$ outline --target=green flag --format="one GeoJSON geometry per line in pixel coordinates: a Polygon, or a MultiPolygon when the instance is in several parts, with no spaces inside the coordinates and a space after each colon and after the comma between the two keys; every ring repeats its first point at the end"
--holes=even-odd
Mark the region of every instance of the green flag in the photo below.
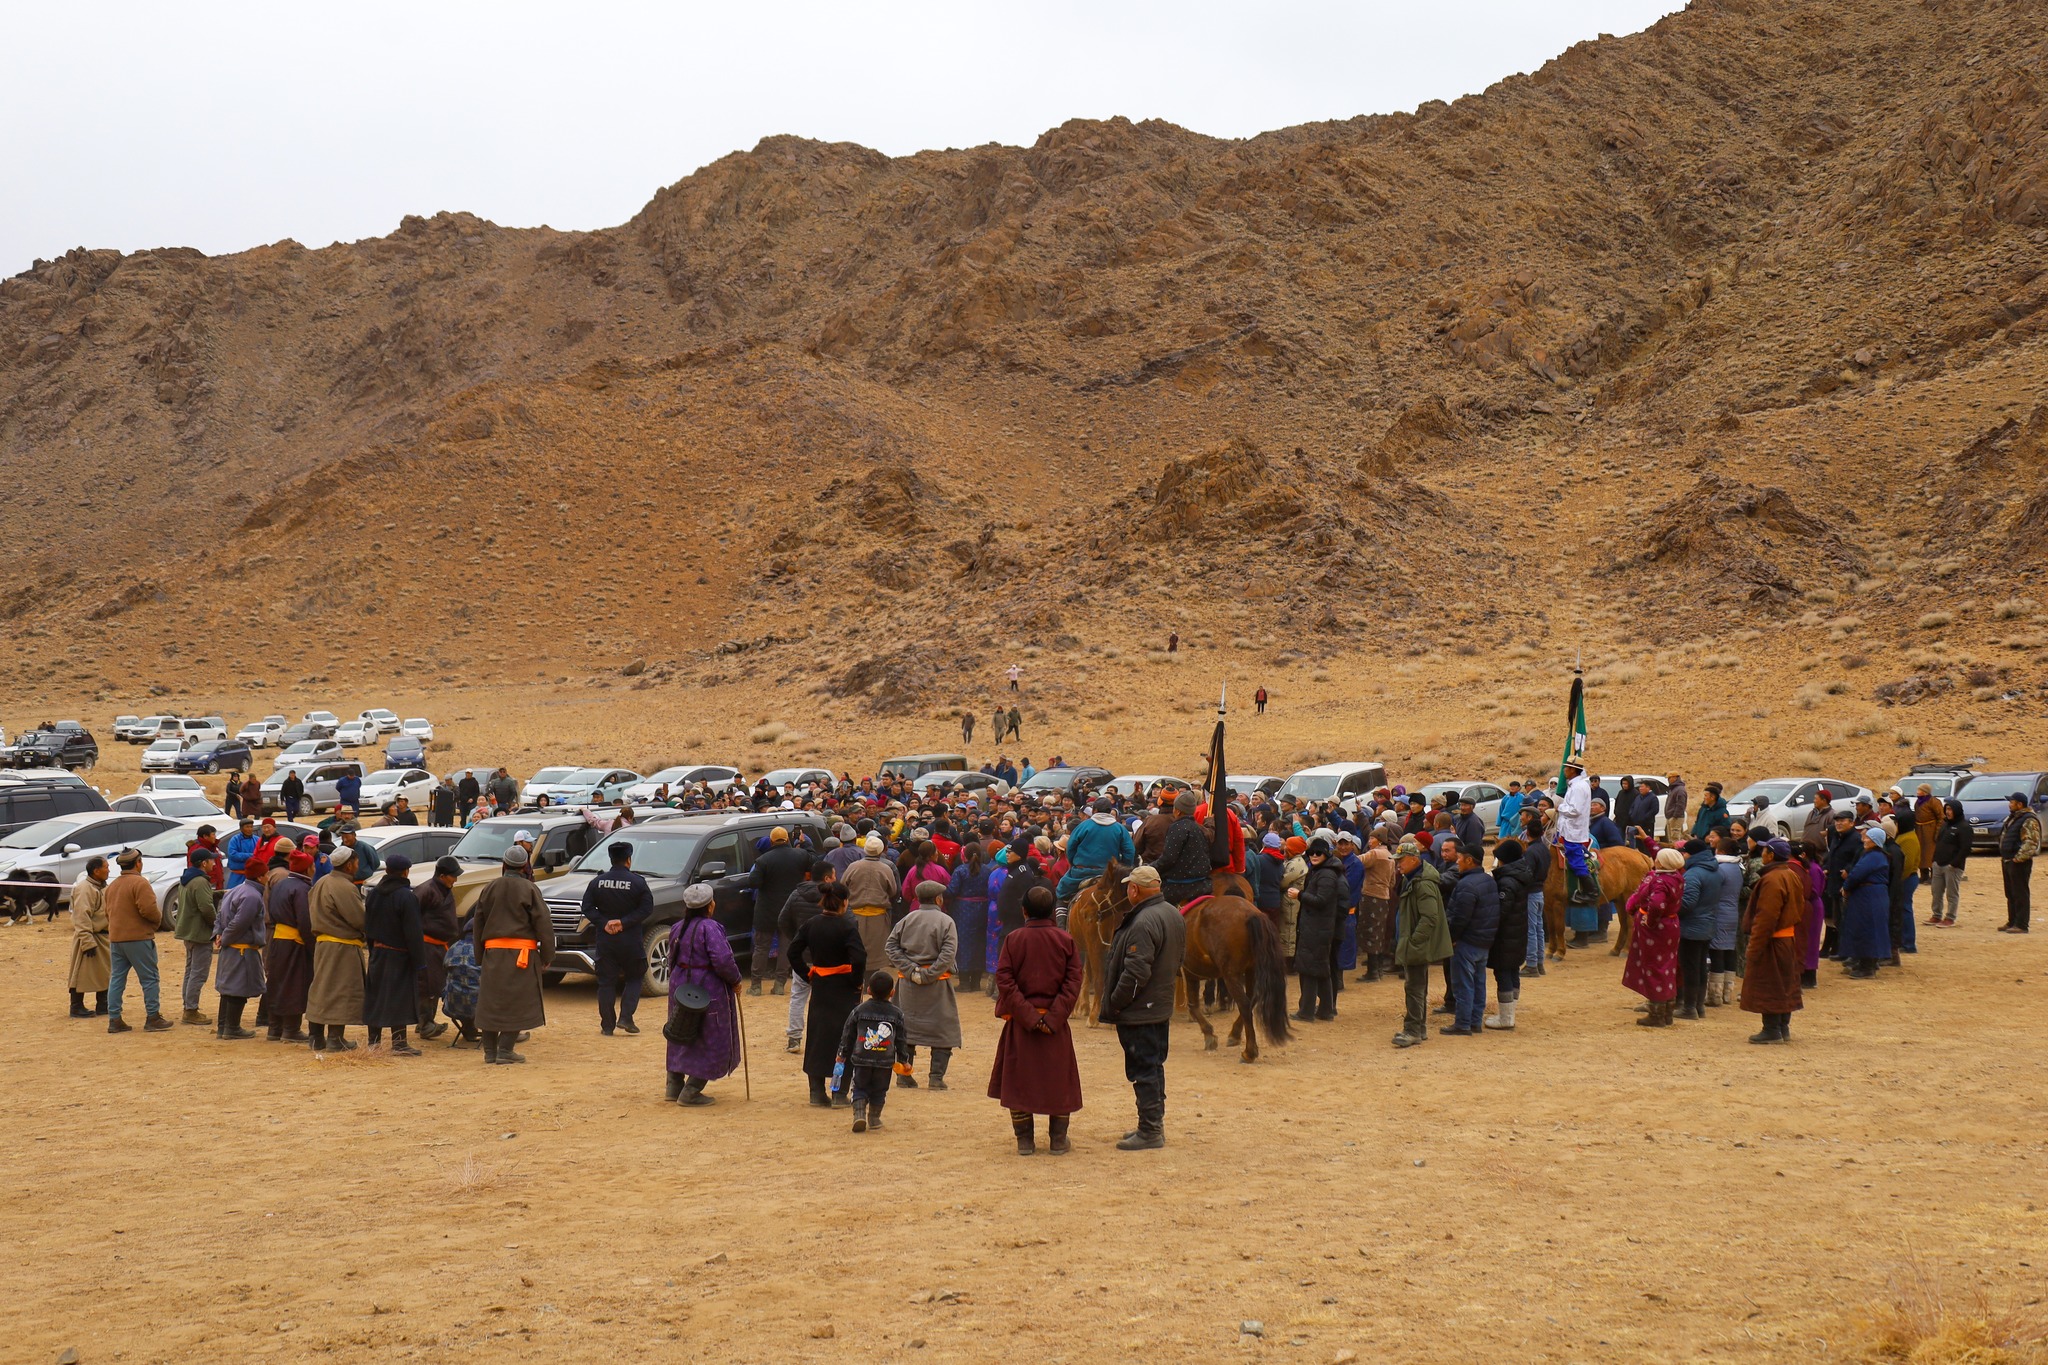
{"type": "Polygon", "coordinates": [[[1565,769],[1565,763],[1584,760],[1587,738],[1587,726],[1584,701],[1584,689],[1582,677],[1576,669],[1568,704],[1568,735],[1555,786],[1556,795],[1563,795],[1568,785],[1565,769]]]}

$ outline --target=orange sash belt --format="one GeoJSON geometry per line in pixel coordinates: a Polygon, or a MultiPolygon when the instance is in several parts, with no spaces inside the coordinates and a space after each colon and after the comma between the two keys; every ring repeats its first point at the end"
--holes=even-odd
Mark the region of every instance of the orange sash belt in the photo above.
{"type": "Polygon", "coordinates": [[[426,943],[445,948],[449,946],[448,941],[424,935],[422,940],[426,943]]]}
{"type": "Polygon", "coordinates": [[[1795,937],[1797,933],[1797,926],[1793,926],[1780,929],[1772,933],[1771,938],[1784,938],[1795,937]]]}
{"type": "Polygon", "coordinates": [[[533,939],[513,938],[496,938],[486,940],[483,946],[487,949],[517,950],[519,955],[515,963],[519,969],[526,969],[529,965],[529,954],[539,947],[538,941],[533,939]]]}
{"type": "Polygon", "coordinates": [[[809,969],[812,976],[830,976],[842,974],[849,974],[852,970],[851,963],[839,964],[841,965],[827,967],[813,966],[809,969]]]}
{"type": "MultiPolygon", "coordinates": [[[[941,981],[952,979],[953,974],[949,972],[939,974],[934,980],[941,981]]],[[[898,972],[898,980],[907,979],[908,973],[903,972],[898,972]]]]}
{"type": "Polygon", "coordinates": [[[288,924],[276,924],[271,927],[270,935],[272,940],[285,940],[303,944],[304,940],[298,929],[288,924]]]}

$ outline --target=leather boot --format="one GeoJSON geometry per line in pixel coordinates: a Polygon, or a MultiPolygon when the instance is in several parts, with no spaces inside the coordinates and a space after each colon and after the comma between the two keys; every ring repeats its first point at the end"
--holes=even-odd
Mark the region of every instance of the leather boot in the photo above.
{"type": "Polygon", "coordinates": [[[1589,874],[1570,874],[1569,879],[1571,883],[1570,904],[1580,906],[1598,905],[1601,900],[1600,884],[1598,878],[1589,874]]]}
{"type": "Polygon", "coordinates": [[[281,1041],[292,1043],[302,1043],[308,1041],[308,1037],[301,1027],[302,1015],[295,1014],[283,1017],[284,1030],[281,1036],[281,1041]]]}
{"type": "Polygon", "coordinates": [[[499,1034],[494,1031],[482,1031],[480,1045],[485,1064],[498,1065],[498,1046],[499,1034]]]}
{"type": "Polygon", "coordinates": [[[1128,1135],[1117,1143],[1118,1150],[1130,1151],[1159,1149],[1164,1147],[1163,1123],[1146,1120],[1141,1120],[1138,1129],[1128,1135]]]}
{"type": "Polygon", "coordinates": [[[108,991],[98,991],[95,996],[95,1004],[93,1010],[94,1017],[108,1017],[109,1010],[108,991]]]}
{"type": "Polygon", "coordinates": [[[184,1010],[181,1022],[187,1025],[203,1026],[214,1024],[214,1020],[206,1016],[197,1008],[184,1010]]]}
{"type": "Polygon", "coordinates": [[[323,1052],[325,1048],[325,1026],[317,1023],[308,1025],[310,1048],[316,1053],[323,1052]]]}
{"type": "Polygon", "coordinates": [[[497,1052],[497,1056],[499,1064],[511,1064],[524,1063],[527,1059],[513,1048],[520,1037],[517,1031],[508,1031],[500,1034],[497,1052]]]}
{"type": "Polygon", "coordinates": [[[831,1107],[832,1102],[827,1090],[827,1084],[824,1078],[812,1077],[808,1079],[809,1089],[809,1104],[814,1107],[831,1107]]]}
{"type": "Polygon", "coordinates": [[[390,1055],[394,1057],[417,1057],[422,1055],[419,1050],[409,1044],[405,1025],[392,1028],[390,1055]]]}
{"type": "Polygon", "coordinates": [[[686,1079],[681,1073],[668,1072],[666,1076],[666,1089],[665,1098],[667,1102],[677,1102],[682,1094],[686,1079]]]}
{"type": "Polygon", "coordinates": [[[866,1100],[859,1100],[852,1102],[853,1118],[851,1131],[855,1133],[865,1133],[868,1128],[868,1106],[866,1100]]]}
{"type": "Polygon", "coordinates": [[[1068,1154],[1071,1150],[1068,1132],[1069,1116],[1065,1115],[1050,1116],[1048,1122],[1048,1152],[1055,1156],[1068,1154]]]}
{"type": "Polygon", "coordinates": [[[169,1020],[161,1015],[149,1015],[145,1020],[144,1031],[154,1032],[167,1031],[175,1027],[169,1020]]]}
{"type": "Polygon", "coordinates": [[[69,1018],[89,1018],[93,1017],[92,1011],[85,1006],[83,993],[79,991],[69,991],[70,1001],[69,1018]]]}
{"type": "Polygon", "coordinates": [[[353,1051],[359,1045],[345,1037],[345,1025],[330,1024],[328,1028],[326,1051],[330,1053],[353,1051]]]}
{"type": "Polygon", "coordinates": [[[695,1107],[707,1106],[715,1103],[715,1098],[704,1094],[704,1088],[707,1082],[704,1078],[689,1077],[686,1081],[679,1103],[684,1106],[695,1107]]]}
{"type": "Polygon", "coordinates": [[[1017,1155],[1022,1156],[1031,1156],[1036,1154],[1035,1137],[1035,1118],[1032,1114],[1013,1112],[1011,1116],[1013,1129],[1017,1145],[1017,1155]]]}
{"type": "Polygon", "coordinates": [[[242,1027],[241,1021],[247,1003],[244,998],[224,998],[221,1007],[221,1023],[217,1035],[223,1040],[248,1040],[256,1036],[253,1031],[242,1027]]]}
{"type": "Polygon", "coordinates": [[[952,1053],[951,1048],[933,1048],[928,1079],[928,1088],[934,1091],[944,1091],[948,1089],[945,1079],[952,1053]]]}
{"type": "Polygon", "coordinates": [[[784,983],[781,978],[777,978],[771,984],[769,994],[773,996],[782,996],[784,993],[784,983]]]}

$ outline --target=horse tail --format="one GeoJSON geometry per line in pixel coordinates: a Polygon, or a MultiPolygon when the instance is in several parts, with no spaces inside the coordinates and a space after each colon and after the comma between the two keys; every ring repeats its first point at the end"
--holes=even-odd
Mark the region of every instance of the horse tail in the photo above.
{"type": "Polygon", "coordinates": [[[1267,1035],[1269,1043],[1285,1043],[1291,1040],[1284,956],[1278,936],[1264,914],[1256,911],[1247,920],[1247,939],[1251,962],[1251,985],[1257,1022],[1267,1035]]]}

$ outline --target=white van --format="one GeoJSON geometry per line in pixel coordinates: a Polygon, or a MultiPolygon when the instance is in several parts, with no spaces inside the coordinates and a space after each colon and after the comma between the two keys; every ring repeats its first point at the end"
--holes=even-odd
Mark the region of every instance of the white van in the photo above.
{"type": "Polygon", "coordinates": [[[1275,799],[1293,798],[1304,803],[1320,803],[1332,801],[1351,802],[1388,783],[1384,764],[1374,762],[1350,762],[1321,765],[1295,772],[1281,787],[1275,799]]]}

